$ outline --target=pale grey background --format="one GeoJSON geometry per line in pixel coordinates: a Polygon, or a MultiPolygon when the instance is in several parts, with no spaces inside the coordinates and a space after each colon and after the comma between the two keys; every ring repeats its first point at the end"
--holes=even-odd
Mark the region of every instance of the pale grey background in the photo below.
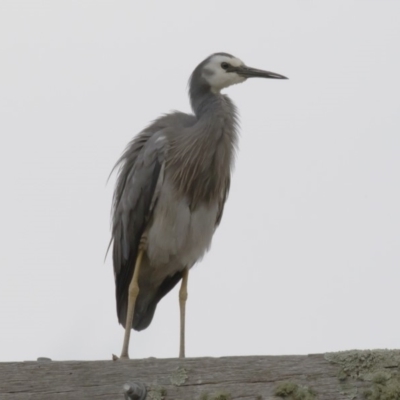
{"type": "MultiPolygon", "coordinates": [[[[231,53],[253,66],[290,76],[290,81],[253,80],[226,90],[240,109],[242,133],[230,197],[211,251],[190,275],[187,330],[187,356],[311,353],[356,348],[400,348],[399,302],[400,182],[400,1],[204,1],[0,1],[0,181],[1,185],[0,230],[0,360],[26,360],[45,355],[54,359],[107,359],[120,352],[123,332],[116,319],[111,258],[103,262],[109,239],[109,214],[115,175],[106,186],[108,174],[129,140],[157,115],[173,109],[188,111],[187,81],[193,68],[209,54],[220,51],[231,53]]],[[[132,357],[176,357],[178,352],[178,298],[176,289],[161,302],[150,329],[132,336],[131,352],[132,357]]]]}

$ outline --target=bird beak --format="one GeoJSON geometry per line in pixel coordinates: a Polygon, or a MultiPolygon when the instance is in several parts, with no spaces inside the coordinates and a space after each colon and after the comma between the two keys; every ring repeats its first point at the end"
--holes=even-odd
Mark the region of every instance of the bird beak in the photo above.
{"type": "Polygon", "coordinates": [[[257,69],[245,66],[241,66],[234,69],[234,71],[239,75],[246,78],[257,77],[275,79],[288,79],[288,78],[282,75],[275,73],[267,71],[257,69]]]}

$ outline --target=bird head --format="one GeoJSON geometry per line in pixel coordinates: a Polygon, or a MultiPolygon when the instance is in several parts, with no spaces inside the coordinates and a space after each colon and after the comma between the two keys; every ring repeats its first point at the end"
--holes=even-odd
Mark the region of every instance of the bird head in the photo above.
{"type": "Polygon", "coordinates": [[[223,89],[232,85],[244,82],[248,78],[257,77],[261,78],[282,79],[287,79],[285,76],[271,72],[257,69],[246,66],[241,60],[227,53],[215,53],[200,63],[193,73],[192,80],[197,74],[197,78],[208,84],[213,92],[218,92],[223,89]]]}

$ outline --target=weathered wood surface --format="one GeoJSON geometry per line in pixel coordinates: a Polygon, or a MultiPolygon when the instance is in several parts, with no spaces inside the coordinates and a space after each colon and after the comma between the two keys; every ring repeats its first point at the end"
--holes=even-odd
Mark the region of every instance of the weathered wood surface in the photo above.
{"type": "Polygon", "coordinates": [[[265,356],[185,359],[150,359],[123,361],[65,361],[0,363],[0,400],[49,400],[53,399],[68,400],[124,400],[123,385],[129,382],[143,382],[148,390],[146,400],[270,400],[274,399],[313,400],[330,400],[381,399],[400,400],[400,350],[377,350],[373,351],[356,351],[300,356],[265,356]]]}

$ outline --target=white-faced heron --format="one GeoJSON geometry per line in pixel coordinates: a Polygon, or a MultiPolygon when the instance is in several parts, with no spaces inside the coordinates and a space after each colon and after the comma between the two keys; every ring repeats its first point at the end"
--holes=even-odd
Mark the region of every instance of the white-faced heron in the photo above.
{"type": "Polygon", "coordinates": [[[113,259],[116,289],[117,311],[119,322],[126,328],[121,358],[128,358],[128,348],[131,328],[139,331],[148,327],[152,320],[157,304],[178,282],[182,281],[179,293],[180,315],[180,357],[185,357],[185,307],[187,296],[188,272],[209,248],[213,235],[221,220],[230,185],[230,178],[237,138],[237,111],[229,97],[220,93],[222,89],[252,77],[286,79],[283,75],[247,67],[240,59],[226,53],[215,53],[198,65],[191,75],[189,93],[193,114],[174,112],[160,117],[135,137],[130,143],[116,165],[119,170],[113,201],[112,226],[113,259]]]}

